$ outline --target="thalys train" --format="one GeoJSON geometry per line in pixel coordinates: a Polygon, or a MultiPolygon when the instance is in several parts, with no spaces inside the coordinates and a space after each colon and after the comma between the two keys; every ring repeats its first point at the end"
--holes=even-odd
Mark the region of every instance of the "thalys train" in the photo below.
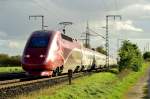
{"type": "MultiPolygon", "coordinates": [[[[44,30],[40,30],[32,33],[27,42],[22,56],[22,61],[21,59],[23,69],[29,74],[31,75],[40,76],[50,76],[55,75],[53,76],[59,75],[59,74],[68,72],[69,69],[71,69],[75,72],[77,72],[87,70],[92,70],[96,68],[103,68],[105,65],[105,61],[106,57],[105,55],[90,49],[86,48],[78,41],[77,40],[63,34],[59,31],[52,31],[44,30]]],[[[118,62],[114,59],[110,58],[109,60],[109,64],[112,65],[116,65],[117,63],[118,62]]]]}

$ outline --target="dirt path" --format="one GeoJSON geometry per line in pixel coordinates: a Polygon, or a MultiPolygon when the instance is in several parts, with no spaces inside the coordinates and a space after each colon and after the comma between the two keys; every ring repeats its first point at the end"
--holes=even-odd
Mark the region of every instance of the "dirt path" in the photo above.
{"type": "MultiPolygon", "coordinates": [[[[144,91],[144,87],[149,84],[150,85],[150,79],[149,81],[150,77],[150,67],[145,74],[146,75],[143,75],[133,87],[129,89],[129,92],[128,90],[127,95],[126,93],[124,99],[150,99],[150,98],[146,98],[147,95],[145,95],[147,94],[149,93],[147,93],[145,94],[144,91]]],[[[150,86],[149,87],[148,89],[150,89],[150,86]]]]}

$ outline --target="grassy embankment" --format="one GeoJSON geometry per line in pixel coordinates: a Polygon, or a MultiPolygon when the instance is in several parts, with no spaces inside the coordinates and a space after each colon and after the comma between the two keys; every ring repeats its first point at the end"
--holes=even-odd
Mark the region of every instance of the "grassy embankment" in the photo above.
{"type": "Polygon", "coordinates": [[[23,71],[21,66],[19,67],[0,67],[0,73],[8,73],[19,72],[23,71]]]}
{"type": "MultiPolygon", "coordinates": [[[[144,64],[140,72],[128,72],[128,76],[126,72],[119,74],[108,72],[98,73],[88,76],[76,79],[77,80],[74,80],[72,85],[63,84],[52,87],[53,88],[42,89],[39,91],[33,92],[27,95],[24,95],[17,97],[19,99],[122,99],[124,94],[125,93],[126,93],[131,86],[137,82],[138,78],[143,75],[148,67],[148,63],[144,64]]],[[[16,99],[16,96],[15,98],[16,99]]]]}

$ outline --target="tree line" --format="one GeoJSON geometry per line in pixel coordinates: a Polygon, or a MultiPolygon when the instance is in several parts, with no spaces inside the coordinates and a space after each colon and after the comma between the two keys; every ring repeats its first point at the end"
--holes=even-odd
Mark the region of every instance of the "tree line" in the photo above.
{"type": "Polygon", "coordinates": [[[21,56],[18,55],[14,56],[10,56],[6,54],[0,54],[0,67],[4,67],[13,66],[21,66],[21,56]]]}

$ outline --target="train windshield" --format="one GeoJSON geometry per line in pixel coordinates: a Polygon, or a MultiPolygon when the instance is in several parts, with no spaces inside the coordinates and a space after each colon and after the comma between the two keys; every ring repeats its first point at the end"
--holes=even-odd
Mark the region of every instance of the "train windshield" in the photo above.
{"type": "Polygon", "coordinates": [[[44,48],[48,46],[49,41],[48,37],[32,37],[29,43],[29,47],[32,48],[44,48]]]}

